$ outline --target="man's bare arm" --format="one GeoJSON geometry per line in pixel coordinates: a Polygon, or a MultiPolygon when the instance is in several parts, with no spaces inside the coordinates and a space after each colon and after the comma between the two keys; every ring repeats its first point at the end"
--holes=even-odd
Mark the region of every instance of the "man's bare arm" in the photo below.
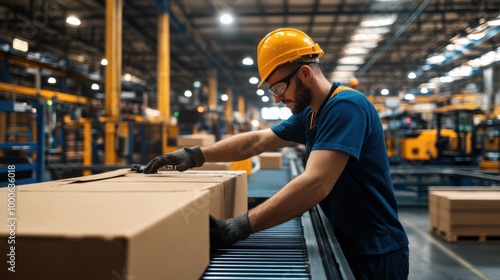
{"type": "Polygon", "coordinates": [[[211,145],[202,148],[203,156],[206,162],[225,162],[242,160],[264,152],[288,146],[292,144],[293,142],[286,141],[280,138],[270,129],[247,132],[235,135],[211,145]]]}

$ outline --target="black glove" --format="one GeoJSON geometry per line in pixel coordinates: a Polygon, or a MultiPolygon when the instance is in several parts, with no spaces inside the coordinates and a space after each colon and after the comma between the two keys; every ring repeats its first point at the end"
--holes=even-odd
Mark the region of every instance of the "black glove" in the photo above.
{"type": "Polygon", "coordinates": [[[219,220],[210,215],[210,250],[212,255],[219,248],[226,247],[236,242],[247,238],[252,232],[248,217],[248,212],[247,212],[237,217],[224,220],[219,220]]]}
{"type": "Polygon", "coordinates": [[[153,159],[149,162],[144,170],[144,173],[149,174],[157,173],[158,169],[166,165],[175,165],[178,171],[184,171],[191,168],[195,167],[199,167],[203,165],[205,161],[203,155],[199,146],[189,148],[185,147],[174,152],[158,156],[153,159]]]}

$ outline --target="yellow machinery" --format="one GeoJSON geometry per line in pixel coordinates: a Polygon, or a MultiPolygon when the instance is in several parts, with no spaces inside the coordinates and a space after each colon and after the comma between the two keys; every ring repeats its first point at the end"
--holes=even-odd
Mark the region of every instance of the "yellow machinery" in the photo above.
{"type": "Polygon", "coordinates": [[[478,132],[480,147],[482,151],[481,157],[479,163],[479,169],[487,171],[500,171],[500,120],[488,120],[481,122],[478,126],[478,132]]]}
{"type": "MultiPolygon", "coordinates": [[[[408,134],[403,138],[400,141],[401,158],[410,161],[428,161],[438,158],[438,149],[436,144],[438,137],[438,131],[434,129],[432,130],[421,130],[412,135],[408,134]]],[[[457,150],[458,144],[457,137],[457,133],[449,129],[441,129],[440,133],[440,137],[448,139],[448,149],[453,150],[457,150]]]]}

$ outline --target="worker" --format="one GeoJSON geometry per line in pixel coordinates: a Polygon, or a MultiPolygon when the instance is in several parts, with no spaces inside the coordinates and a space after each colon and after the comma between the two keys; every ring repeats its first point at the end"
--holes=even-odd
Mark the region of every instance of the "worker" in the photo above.
{"type": "Polygon", "coordinates": [[[298,216],[319,204],[331,223],[342,250],[356,279],[407,279],[409,271],[409,242],[404,228],[398,219],[397,204],[391,180],[389,164],[382,125],[376,110],[365,95],[353,89],[329,82],[321,71],[319,61],[324,52],[308,35],[298,29],[282,28],[271,32],[262,39],[257,47],[258,69],[261,79],[259,87],[266,83],[276,103],[281,102],[292,110],[293,115],[288,119],[270,128],[242,133],[208,146],[183,148],[174,152],[156,157],[147,164],[144,173],[156,173],[158,168],[165,165],[177,165],[177,169],[181,171],[200,166],[205,162],[222,162],[243,160],[266,151],[271,151],[297,143],[306,144],[306,160],[304,172],[286,184],[274,195],[258,206],[235,218],[224,220],[210,219],[210,237],[212,250],[229,245],[246,238],[251,234],[279,224],[298,216]]]}

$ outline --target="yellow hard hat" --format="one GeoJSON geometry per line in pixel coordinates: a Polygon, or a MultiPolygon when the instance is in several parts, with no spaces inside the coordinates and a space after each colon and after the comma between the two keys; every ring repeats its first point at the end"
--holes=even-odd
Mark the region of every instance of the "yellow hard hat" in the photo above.
{"type": "Polygon", "coordinates": [[[262,86],[272,72],[279,66],[286,63],[292,62],[305,57],[309,56],[309,58],[315,57],[320,58],[324,53],[320,46],[316,43],[305,33],[297,29],[291,28],[281,28],[273,31],[266,35],[260,42],[257,48],[257,57],[258,69],[261,79],[258,87],[262,86]]]}

